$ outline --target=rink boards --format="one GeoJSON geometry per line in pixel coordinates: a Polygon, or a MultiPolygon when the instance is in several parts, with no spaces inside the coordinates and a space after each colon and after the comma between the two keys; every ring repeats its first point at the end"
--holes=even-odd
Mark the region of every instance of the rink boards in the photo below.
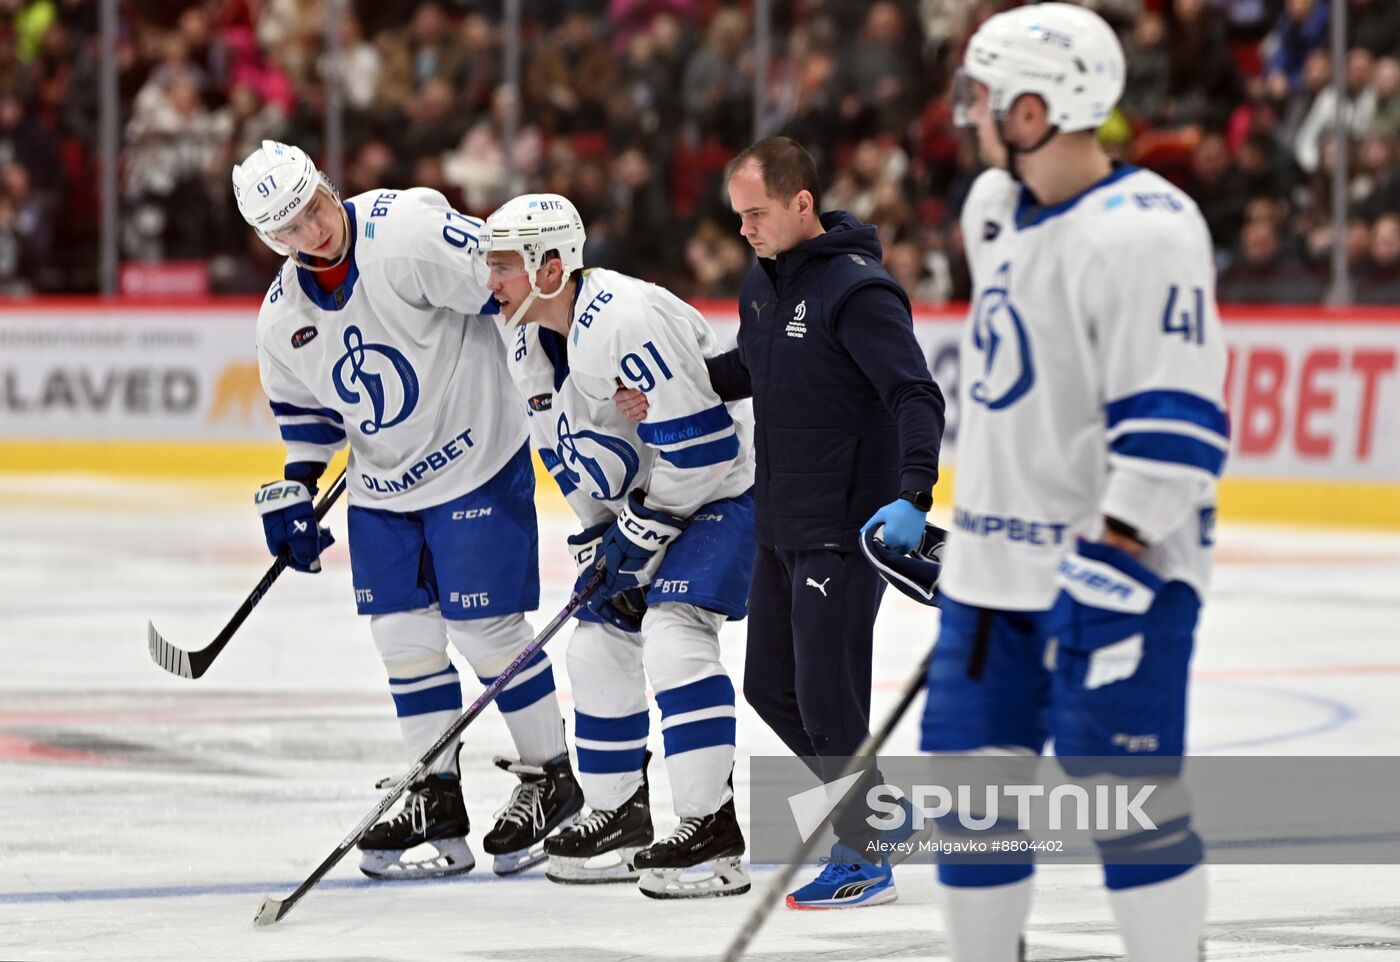
{"type": "MultiPolygon", "coordinates": [[[[0,310],[0,471],[68,471],[135,476],[202,476],[248,480],[276,475],[282,458],[276,430],[259,384],[253,338],[257,303],[249,300],[149,302],[60,299],[20,303],[0,310]]],[[[1231,451],[1220,493],[1222,518],[1400,528],[1400,352],[1400,309],[1335,309],[1310,307],[1229,309],[1224,313],[1230,359],[1225,392],[1232,425],[1231,451]]],[[[944,450],[945,476],[935,497],[946,505],[955,469],[958,418],[956,388],[962,373],[958,347],[964,308],[918,308],[915,331],[933,372],[950,400],[944,450]]],[[[734,340],[738,320],[733,302],[709,301],[698,304],[727,346],[734,340]]]]}

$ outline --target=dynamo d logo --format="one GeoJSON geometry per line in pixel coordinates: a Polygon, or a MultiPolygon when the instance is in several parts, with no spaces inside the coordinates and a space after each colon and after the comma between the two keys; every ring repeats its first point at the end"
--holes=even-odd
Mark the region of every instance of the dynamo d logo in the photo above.
{"type": "Polygon", "coordinates": [[[362,433],[370,436],[404,421],[415,408],[420,392],[418,379],[414,370],[401,352],[386,344],[365,344],[359,327],[352,325],[345,329],[344,342],[347,350],[336,362],[332,370],[332,381],[339,396],[346,404],[359,404],[362,394],[351,385],[358,386],[368,396],[374,417],[362,421],[359,426],[362,433]],[[386,390],[386,376],[399,384],[393,398],[386,390]]]}
{"type": "Polygon", "coordinates": [[[1031,389],[1036,379],[1029,337],[1022,319],[1009,297],[1010,275],[1010,261],[999,267],[993,286],[984,289],[978,301],[972,331],[973,346],[983,356],[982,375],[971,384],[970,398],[992,410],[1004,409],[1015,403],[1031,389]]]}
{"type": "Polygon", "coordinates": [[[640,468],[640,458],[633,446],[622,438],[586,429],[574,433],[571,429],[567,414],[561,412],[557,424],[558,443],[555,451],[562,464],[565,476],[576,485],[583,479],[579,469],[590,478],[591,495],[595,500],[608,501],[621,499],[629,492],[640,468]]]}

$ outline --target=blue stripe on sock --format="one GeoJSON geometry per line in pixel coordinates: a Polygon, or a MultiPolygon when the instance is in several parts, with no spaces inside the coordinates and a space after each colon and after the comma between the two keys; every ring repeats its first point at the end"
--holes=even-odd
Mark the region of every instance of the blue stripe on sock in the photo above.
{"type": "Polygon", "coordinates": [[[581,739],[622,742],[646,738],[649,733],[649,712],[645,710],[631,715],[616,717],[594,716],[575,710],[575,737],[581,739]]]}
{"type": "Polygon", "coordinates": [[[692,711],[720,706],[733,706],[735,702],[735,692],[731,681],[727,675],[718,674],[679,687],[656,693],[656,700],[664,718],[692,711]]]}
{"type": "MultiPolygon", "coordinates": [[[[522,673],[544,661],[548,657],[542,648],[524,665],[518,670],[522,673]]],[[[483,677],[478,675],[479,681],[484,685],[488,686],[494,682],[498,676],[483,677]]]]}
{"type": "Polygon", "coordinates": [[[391,685],[399,685],[416,683],[437,676],[457,675],[457,669],[450,664],[442,670],[419,676],[406,678],[390,677],[388,680],[391,685]]]}
{"type": "Polygon", "coordinates": [[[1104,865],[1105,887],[1111,891],[1118,891],[1166,881],[1185,873],[1199,863],[1193,862],[1189,864],[1119,865],[1104,865]]]}
{"type": "Polygon", "coordinates": [[[595,774],[611,774],[633,772],[642,770],[645,754],[645,747],[632,748],[619,750],[600,750],[580,746],[576,748],[578,759],[578,769],[580,773],[595,774]]]}
{"type": "Polygon", "coordinates": [[[440,711],[461,711],[463,704],[460,684],[454,679],[451,683],[429,688],[419,691],[403,694],[393,693],[398,718],[409,717],[440,711]]]}
{"type": "Polygon", "coordinates": [[[732,717],[720,717],[691,722],[662,729],[666,756],[669,757],[693,750],[724,745],[735,746],[736,734],[736,719],[732,717]]]}
{"type": "Polygon", "coordinates": [[[509,686],[497,696],[496,701],[501,711],[506,712],[518,711],[528,707],[551,694],[555,691],[555,684],[551,666],[524,682],[509,686]]]}

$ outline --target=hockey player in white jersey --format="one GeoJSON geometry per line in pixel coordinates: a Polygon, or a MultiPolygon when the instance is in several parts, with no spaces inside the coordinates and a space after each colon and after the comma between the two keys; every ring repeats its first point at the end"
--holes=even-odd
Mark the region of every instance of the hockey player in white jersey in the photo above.
{"type": "MultiPolygon", "coordinates": [[[[481,315],[490,298],[479,240],[481,221],[459,214],[431,189],[369,192],[343,201],[302,150],[267,140],[231,173],[240,212],[270,247],[287,257],[262,304],[256,329],[260,375],[287,450],[283,480],[263,485],[256,498],[270,549],[300,571],[319,571],[319,554],[333,538],[313,520],[312,501],[316,483],[336,449],[348,443],[349,543],[356,602],[384,662],[408,757],[423,753],[463,709],[458,673],[446,651],[450,640],[487,685],[533,637],[523,613],[538,607],[538,540],[526,424],[492,317],[481,315]]],[[[483,844],[499,874],[513,874],[543,860],[543,836],[575,816],[583,800],[570,768],[549,658],[542,651],[496,698],[521,758],[496,762],[521,779],[483,844]]],[[[459,874],[474,867],[456,754],[448,751],[411,790],[401,813],[371,828],[360,841],[363,872],[384,880],[459,874]],[[408,853],[426,842],[437,852],[415,860],[408,853]]]]}
{"type": "Polygon", "coordinates": [[[718,631],[727,618],[744,617],[754,552],[751,425],[721,402],[710,387],[703,357],[716,352],[713,332],[698,312],[662,288],[612,271],[583,268],[584,228],[571,202],[557,195],[533,194],[512,199],[489,218],[485,229],[492,290],[508,323],[504,331],[512,374],[529,404],[532,440],[584,528],[569,540],[582,582],[601,566],[607,578],[571,637],[566,659],[575,703],[578,777],[592,812],[571,829],[546,840],[550,878],[560,882],[637,881],[643,893],[658,899],[740,894],[751,886],[739,857],[746,847],[735,813],[731,778],[735,739],[735,692],[719,656],[718,631]],[[679,825],[670,836],[654,842],[646,778],[649,714],[645,691],[649,679],[661,711],[662,739],[679,825]],[[613,404],[619,386],[641,390],[649,398],[650,421],[637,426],[613,404]]]}
{"type": "MultiPolygon", "coordinates": [[[[1221,401],[1226,353],[1215,302],[1211,238],[1193,201],[1154,173],[1111,163],[1094,135],[1124,90],[1124,56],[1116,35],[1099,16],[1079,6],[1045,2],[992,16],[971,38],[957,83],[958,114],[975,129],[986,170],[975,182],[961,217],[975,295],[962,343],[957,491],[943,574],[941,631],[929,668],[921,747],[928,751],[1036,754],[1052,739],[1058,756],[1156,756],[1172,772],[1184,751],[1188,665],[1209,567],[1216,481],[1225,460],[1228,431],[1221,401]]],[[[1132,962],[1195,962],[1206,908],[1201,843],[1183,810],[1159,831],[1099,840],[1112,910],[1132,962]]],[[[960,962],[1014,962],[1030,901],[1032,864],[940,864],[941,902],[952,958],[960,962]]]]}

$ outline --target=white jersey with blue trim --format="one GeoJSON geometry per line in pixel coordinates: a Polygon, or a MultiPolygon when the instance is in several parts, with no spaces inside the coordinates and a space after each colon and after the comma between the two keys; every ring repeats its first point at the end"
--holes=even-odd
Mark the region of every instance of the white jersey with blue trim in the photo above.
{"type": "Polygon", "coordinates": [[[585,527],[615,517],[630,491],[644,489],[647,506],[685,519],[707,502],[740,495],[753,485],[752,420],[718,399],[710,384],[704,359],[718,352],[714,332],[697,310],[661,287],[607,269],[584,270],[573,306],[571,329],[567,340],[532,323],[505,333],[512,375],[529,408],[531,441],[585,527]],[[621,385],[644,391],[649,405],[647,420],[637,425],[618,411],[612,397],[621,385]]]}
{"type": "Polygon", "coordinates": [[[1155,173],[1123,165],[1075,199],[1043,208],[1003,170],[989,170],[977,178],[961,216],[974,288],[972,311],[962,339],[955,507],[941,589],[958,602],[1021,611],[1049,608],[1056,595],[1056,566],[1078,537],[1101,538],[1105,514],[1133,526],[1149,545],[1143,561],[1167,579],[1182,579],[1203,593],[1209,574],[1216,480],[1223,467],[1229,434],[1221,400],[1227,355],[1216,305],[1212,243],[1195,202],[1155,173]]]}
{"type": "Polygon", "coordinates": [[[349,442],[348,490],[351,504],[402,512],[438,505],[475,489],[498,473],[529,436],[518,398],[510,382],[478,238],[482,222],[455,212],[437,190],[415,189],[363,193],[345,202],[351,239],[349,275],[334,292],[322,291],[312,272],[285,262],[262,304],[256,329],[260,374],[287,449],[286,462],[328,462],[336,449],[349,442]]]}

